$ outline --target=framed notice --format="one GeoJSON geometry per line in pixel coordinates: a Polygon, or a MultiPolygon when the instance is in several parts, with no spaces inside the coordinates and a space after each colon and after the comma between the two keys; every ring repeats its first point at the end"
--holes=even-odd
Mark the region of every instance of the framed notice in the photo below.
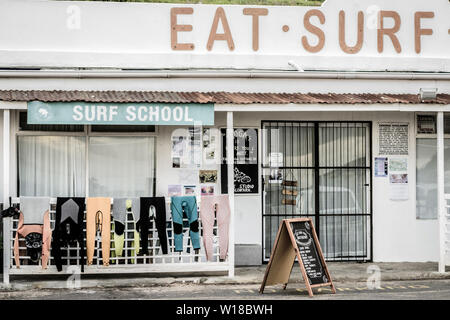
{"type": "MultiPolygon", "coordinates": [[[[259,185],[258,166],[258,129],[250,128],[234,128],[234,178],[235,194],[257,194],[259,185]]],[[[222,139],[222,153],[221,176],[221,191],[223,194],[228,193],[228,172],[226,154],[226,129],[221,129],[222,139]]]]}
{"type": "Polygon", "coordinates": [[[408,148],[409,132],[409,123],[379,123],[379,155],[408,155],[409,151],[408,148]]]}

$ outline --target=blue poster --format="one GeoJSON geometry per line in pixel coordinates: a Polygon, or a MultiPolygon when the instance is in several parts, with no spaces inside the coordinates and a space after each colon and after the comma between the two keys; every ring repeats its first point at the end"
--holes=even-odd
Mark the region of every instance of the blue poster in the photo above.
{"type": "Polygon", "coordinates": [[[388,175],[388,158],[384,157],[376,157],[375,159],[375,163],[374,167],[375,171],[375,177],[387,177],[388,175]]]}

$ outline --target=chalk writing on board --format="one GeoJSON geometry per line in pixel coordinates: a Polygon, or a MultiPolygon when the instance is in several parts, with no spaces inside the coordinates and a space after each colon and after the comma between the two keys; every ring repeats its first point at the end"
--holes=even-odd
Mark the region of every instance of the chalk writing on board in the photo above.
{"type": "Polygon", "coordinates": [[[327,283],[328,280],[321,262],[312,234],[311,225],[307,222],[292,222],[291,226],[297,246],[299,250],[302,261],[305,268],[308,279],[310,284],[314,284],[327,283]]]}

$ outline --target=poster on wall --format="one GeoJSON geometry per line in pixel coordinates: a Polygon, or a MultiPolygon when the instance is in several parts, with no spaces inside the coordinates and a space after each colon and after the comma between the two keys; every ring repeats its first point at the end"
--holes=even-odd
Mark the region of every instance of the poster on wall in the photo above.
{"type": "Polygon", "coordinates": [[[168,195],[169,197],[176,196],[181,196],[182,194],[182,186],[180,185],[168,185],[168,195]]]}
{"type": "Polygon", "coordinates": [[[409,123],[379,123],[379,155],[408,155],[408,144],[409,134],[408,136],[409,128],[409,123]]]}
{"type": "Polygon", "coordinates": [[[199,173],[199,182],[202,183],[217,183],[217,170],[200,170],[199,173]]]}
{"type": "MultiPolygon", "coordinates": [[[[250,128],[235,128],[234,131],[234,187],[234,192],[237,194],[257,194],[259,185],[258,166],[258,129],[250,128]]],[[[221,129],[222,139],[222,153],[221,176],[221,189],[222,193],[228,193],[228,170],[226,162],[226,129],[221,129]]]]}
{"type": "Polygon", "coordinates": [[[197,186],[195,185],[184,185],[183,188],[183,195],[186,196],[196,196],[197,192],[197,186]]]}
{"type": "Polygon", "coordinates": [[[190,150],[189,163],[188,167],[193,168],[200,168],[201,166],[202,145],[201,142],[201,128],[197,127],[191,127],[187,130],[189,130],[189,142],[190,150]]]}
{"type": "Polygon", "coordinates": [[[172,145],[172,167],[175,168],[181,168],[181,164],[182,158],[186,156],[187,142],[187,141],[186,137],[182,136],[173,136],[171,141],[172,145]]]}
{"type": "Polygon", "coordinates": [[[408,159],[405,157],[401,157],[403,158],[391,158],[389,164],[389,170],[390,172],[403,173],[407,173],[408,167],[408,159]]]}
{"type": "Polygon", "coordinates": [[[171,146],[172,150],[171,154],[172,158],[172,168],[199,168],[201,165],[201,156],[202,146],[200,138],[201,134],[200,128],[191,127],[183,134],[176,135],[172,136],[171,141],[171,146]]]}
{"type": "Polygon", "coordinates": [[[186,184],[193,185],[197,184],[198,182],[199,171],[194,169],[185,169],[183,170],[179,170],[178,172],[179,182],[182,183],[186,184]]]}
{"type": "Polygon", "coordinates": [[[204,164],[216,164],[217,150],[217,143],[218,139],[217,137],[218,133],[216,130],[212,130],[211,128],[204,128],[203,130],[202,141],[204,164]]]}
{"type": "Polygon", "coordinates": [[[214,195],[215,193],[215,186],[213,185],[203,185],[202,183],[201,188],[201,195],[203,196],[214,195]]]}
{"type": "Polygon", "coordinates": [[[375,160],[375,164],[374,168],[375,172],[375,177],[387,177],[388,173],[388,158],[384,157],[376,157],[375,160]]]}
{"type": "Polygon", "coordinates": [[[389,159],[389,191],[391,200],[409,200],[408,171],[408,157],[394,157],[389,159]]]}
{"type": "Polygon", "coordinates": [[[408,174],[389,174],[389,182],[390,182],[389,186],[390,200],[408,200],[409,198],[408,178],[408,174]]]}

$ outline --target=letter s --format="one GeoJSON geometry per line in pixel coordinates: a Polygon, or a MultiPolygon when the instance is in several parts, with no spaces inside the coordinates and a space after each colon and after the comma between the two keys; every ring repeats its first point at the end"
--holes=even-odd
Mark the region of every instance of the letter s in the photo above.
{"type": "Polygon", "coordinates": [[[78,105],[77,105],[73,107],[73,111],[74,115],[73,116],[73,120],[77,121],[81,121],[83,117],[82,110],[82,106],[78,105]]]}
{"type": "Polygon", "coordinates": [[[130,122],[135,120],[136,118],[135,110],[136,110],[135,106],[129,106],[129,108],[128,106],[126,110],[127,114],[126,117],[127,121],[131,121],[130,122]]]}

